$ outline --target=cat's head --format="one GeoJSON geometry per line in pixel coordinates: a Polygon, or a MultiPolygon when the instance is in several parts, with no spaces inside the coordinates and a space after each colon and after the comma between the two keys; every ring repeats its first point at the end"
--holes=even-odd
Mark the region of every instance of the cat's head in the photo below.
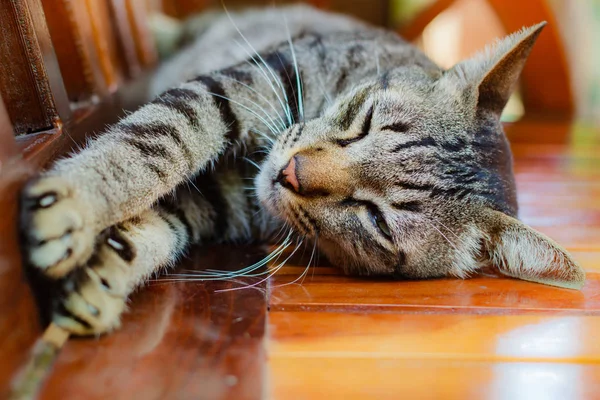
{"type": "Polygon", "coordinates": [[[544,23],[508,36],[494,46],[446,71],[428,71],[416,66],[404,66],[357,85],[348,93],[338,98],[321,118],[292,127],[279,138],[257,178],[257,188],[260,199],[274,215],[286,220],[302,234],[318,239],[319,247],[333,263],[352,275],[389,275],[403,278],[424,278],[446,276],[464,277],[490,263],[509,276],[563,287],[580,288],[585,280],[585,273],[558,244],[516,220],[517,208],[511,153],[500,122],[500,115],[514,88],[527,57],[544,23]]]}

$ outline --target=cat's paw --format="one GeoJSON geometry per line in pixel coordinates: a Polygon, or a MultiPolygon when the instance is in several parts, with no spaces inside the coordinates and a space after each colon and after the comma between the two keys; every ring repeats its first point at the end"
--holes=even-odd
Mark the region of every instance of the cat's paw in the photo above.
{"type": "Polygon", "coordinates": [[[76,335],[96,335],[109,332],[120,326],[120,316],[126,308],[127,290],[127,276],[128,262],[118,252],[123,248],[122,243],[108,237],[99,246],[98,251],[94,254],[86,266],[73,272],[63,280],[60,295],[55,299],[52,320],[56,324],[76,335]]]}
{"type": "Polygon", "coordinates": [[[21,197],[21,216],[20,225],[24,255],[27,263],[41,271],[45,275],[52,278],[59,278],[64,276],[79,265],[83,265],[92,254],[94,247],[94,232],[87,223],[86,213],[90,210],[74,195],[74,191],[69,183],[58,177],[42,177],[32,181],[23,189],[21,197]]]}

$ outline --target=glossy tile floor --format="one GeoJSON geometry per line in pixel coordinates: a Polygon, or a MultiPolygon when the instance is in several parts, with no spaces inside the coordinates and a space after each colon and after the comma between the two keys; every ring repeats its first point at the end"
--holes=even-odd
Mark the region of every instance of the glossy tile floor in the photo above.
{"type": "MultiPolygon", "coordinates": [[[[120,332],[98,339],[70,340],[58,357],[42,389],[42,399],[160,399],[164,398],[243,399],[486,399],[600,399],[600,132],[578,128],[564,144],[565,130],[549,129],[546,144],[530,144],[522,142],[532,128],[537,138],[543,137],[548,126],[522,123],[508,127],[514,149],[522,219],[567,247],[588,271],[588,280],[582,291],[572,291],[504,278],[491,272],[464,281],[452,279],[407,282],[369,281],[347,278],[325,264],[310,270],[301,284],[287,284],[304,272],[304,261],[293,262],[268,281],[247,278],[234,282],[176,282],[158,281],[136,295],[120,332]],[[251,289],[231,290],[247,284],[255,285],[251,289]]],[[[181,268],[240,268],[263,256],[257,249],[211,248],[195,250],[181,268]]]]}

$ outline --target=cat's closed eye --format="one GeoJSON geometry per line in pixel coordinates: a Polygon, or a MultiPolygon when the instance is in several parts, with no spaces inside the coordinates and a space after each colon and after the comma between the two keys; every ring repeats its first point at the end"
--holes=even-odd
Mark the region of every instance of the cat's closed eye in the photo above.
{"type": "Polygon", "coordinates": [[[368,214],[370,218],[374,225],[383,236],[388,240],[392,241],[392,236],[391,231],[384,218],[379,208],[371,203],[367,205],[368,214]]]}
{"type": "Polygon", "coordinates": [[[392,241],[392,236],[391,231],[385,220],[381,211],[375,204],[369,201],[365,200],[360,200],[353,198],[347,198],[342,201],[341,205],[348,207],[365,207],[368,213],[369,219],[375,228],[388,240],[392,241]]]}
{"type": "Polygon", "coordinates": [[[345,147],[366,137],[371,129],[372,117],[373,119],[374,106],[372,105],[368,110],[362,125],[360,134],[355,137],[347,139],[339,139],[335,141],[340,147],[345,147]]]}

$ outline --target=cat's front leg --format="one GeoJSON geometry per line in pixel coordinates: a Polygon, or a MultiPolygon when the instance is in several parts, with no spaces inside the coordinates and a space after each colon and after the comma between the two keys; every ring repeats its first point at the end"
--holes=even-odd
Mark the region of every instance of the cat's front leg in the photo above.
{"type": "Polygon", "coordinates": [[[81,335],[105,333],[118,327],[121,314],[126,308],[127,296],[137,287],[141,285],[162,268],[172,266],[189,245],[205,240],[218,241],[248,239],[251,234],[251,215],[258,225],[264,216],[257,215],[254,203],[247,198],[244,187],[246,175],[240,173],[241,168],[196,177],[191,183],[191,188],[182,184],[173,195],[165,196],[153,207],[135,217],[104,230],[96,239],[94,253],[84,267],[78,268],[54,283],[59,285],[58,290],[53,296],[52,321],[73,333],[81,335]]]}
{"type": "Polygon", "coordinates": [[[173,195],[167,195],[151,208],[128,220],[106,229],[96,238],[93,255],[83,267],[76,269],[53,283],[58,285],[58,292],[51,294],[53,299],[52,320],[74,334],[100,334],[118,327],[121,313],[126,309],[126,297],[137,287],[142,285],[154,274],[162,268],[172,266],[190,244],[200,243],[205,240],[218,242],[246,240],[253,236],[252,230],[268,233],[273,231],[277,223],[258,211],[256,201],[249,197],[245,187],[247,178],[254,173],[254,166],[247,164],[231,169],[217,167],[214,173],[198,175],[189,185],[180,185],[173,195]]]}
{"type": "Polygon", "coordinates": [[[94,253],[84,266],[75,270],[53,283],[56,287],[53,294],[51,316],[53,322],[74,334],[80,335],[101,334],[119,328],[121,315],[126,309],[127,297],[137,287],[144,283],[160,267],[172,265],[194,238],[185,211],[158,207],[146,211],[134,218],[106,229],[96,239],[94,253]]]}
{"type": "Polygon", "coordinates": [[[139,214],[181,183],[212,163],[232,145],[243,140],[241,132],[248,129],[249,121],[240,117],[239,110],[225,98],[226,92],[218,77],[203,77],[166,92],[157,99],[126,117],[73,156],[59,161],[46,173],[29,184],[22,193],[22,215],[21,219],[22,245],[26,262],[56,280],[85,263],[92,253],[96,235],[104,229],[139,214]],[[221,93],[219,98],[211,93],[221,93]]]}

